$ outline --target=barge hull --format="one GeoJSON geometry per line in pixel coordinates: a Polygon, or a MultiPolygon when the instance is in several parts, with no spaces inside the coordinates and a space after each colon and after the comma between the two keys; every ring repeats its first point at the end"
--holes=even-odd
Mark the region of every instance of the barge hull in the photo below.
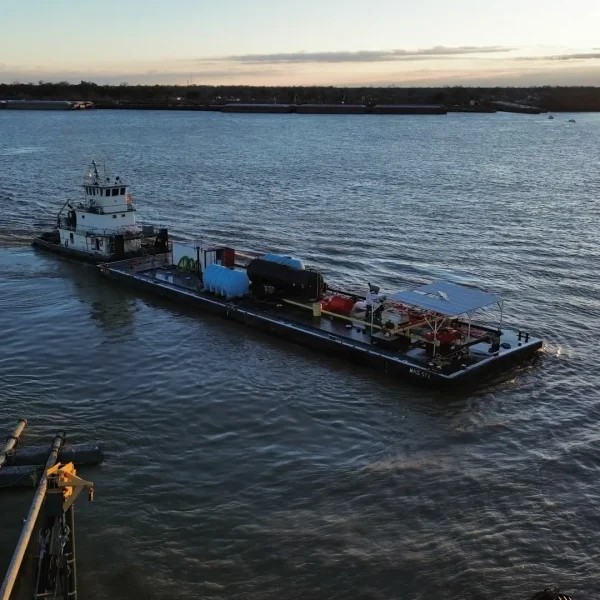
{"type": "Polygon", "coordinates": [[[209,294],[158,280],[142,272],[105,264],[100,267],[102,274],[118,282],[191,307],[208,311],[285,340],[294,342],[330,355],[374,368],[380,373],[403,378],[422,385],[446,388],[475,381],[502,366],[522,361],[524,357],[532,355],[542,347],[542,341],[536,339],[510,351],[494,355],[448,375],[404,360],[401,355],[381,350],[366,343],[361,343],[332,334],[317,327],[291,321],[255,307],[245,307],[209,294]]]}

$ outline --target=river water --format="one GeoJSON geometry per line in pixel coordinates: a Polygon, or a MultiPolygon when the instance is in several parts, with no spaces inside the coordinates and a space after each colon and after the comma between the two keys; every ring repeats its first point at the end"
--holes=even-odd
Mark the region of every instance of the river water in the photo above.
{"type": "MultiPolygon", "coordinates": [[[[77,504],[79,577],[81,598],[390,599],[526,597],[552,583],[583,598],[599,593],[600,360],[595,349],[600,323],[599,173],[600,115],[557,115],[553,122],[543,115],[351,116],[257,115],[170,112],[94,111],[75,113],[2,111],[0,121],[0,431],[8,432],[21,414],[30,420],[23,443],[48,442],[57,428],[65,426],[72,441],[99,441],[108,451],[104,466],[80,471],[96,483],[96,502],[77,504]],[[239,249],[289,252],[322,269],[328,281],[364,290],[368,280],[388,291],[442,277],[503,294],[509,322],[544,338],[548,346],[538,362],[478,389],[450,396],[379,377],[376,373],[101,280],[94,269],[31,250],[33,232],[52,223],[66,197],[78,198],[80,179],[92,158],[130,182],[141,220],[164,223],[177,235],[225,242],[239,249]]],[[[12,491],[2,494],[0,565],[7,565],[32,494],[12,491]]]]}

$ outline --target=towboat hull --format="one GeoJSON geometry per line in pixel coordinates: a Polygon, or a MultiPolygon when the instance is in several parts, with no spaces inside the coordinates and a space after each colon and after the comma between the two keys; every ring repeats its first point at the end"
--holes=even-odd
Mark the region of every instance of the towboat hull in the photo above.
{"type": "Polygon", "coordinates": [[[32,246],[71,259],[91,264],[110,263],[116,261],[144,256],[152,255],[164,252],[164,248],[154,248],[150,246],[143,246],[140,251],[121,254],[105,255],[95,255],[75,249],[66,247],[60,244],[60,238],[57,232],[47,232],[35,237],[32,242],[32,246]]]}

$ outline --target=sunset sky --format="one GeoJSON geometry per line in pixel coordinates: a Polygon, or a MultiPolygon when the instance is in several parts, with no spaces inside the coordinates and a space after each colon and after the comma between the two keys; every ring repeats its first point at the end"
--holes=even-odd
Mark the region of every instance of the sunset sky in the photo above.
{"type": "Polygon", "coordinates": [[[101,2],[54,0],[29,0],[19,3],[0,0],[0,82],[51,80],[91,80],[100,83],[170,83],[278,85],[493,85],[566,84],[600,85],[600,0],[505,0],[495,3],[478,0],[371,0],[303,0],[299,1],[243,0],[172,0],[105,0],[101,2]]]}

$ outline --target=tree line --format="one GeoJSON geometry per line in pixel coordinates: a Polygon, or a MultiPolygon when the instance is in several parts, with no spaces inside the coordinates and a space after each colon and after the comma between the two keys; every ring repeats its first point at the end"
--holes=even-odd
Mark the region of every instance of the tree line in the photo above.
{"type": "Polygon", "coordinates": [[[153,85],[101,85],[88,81],[78,83],[38,81],[38,82],[0,84],[0,100],[22,99],[43,100],[69,100],[90,101],[100,105],[120,103],[167,105],[172,104],[205,105],[233,102],[247,102],[301,104],[311,103],[328,104],[363,104],[369,106],[380,104],[441,104],[447,106],[489,105],[494,101],[506,101],[527,104],[551,111],[600,111],[600,88],[588,86],[502,87],[421,87],[417,88],[399,87],[266,86],[153,85]]]}

